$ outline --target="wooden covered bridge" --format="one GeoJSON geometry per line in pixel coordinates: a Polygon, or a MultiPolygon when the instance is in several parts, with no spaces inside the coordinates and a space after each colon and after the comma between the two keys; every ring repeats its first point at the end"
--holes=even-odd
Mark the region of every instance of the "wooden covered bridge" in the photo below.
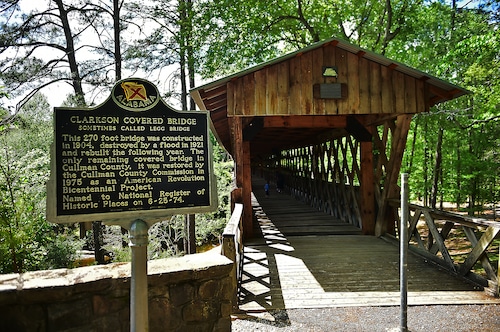
{"type": "MultiPolygon", "coordinates": [[[[332,255],[323,260],[340,261],[339,255],[354,259],[354,250],[339,250],[340,236],[356,236],[347,244],[359,248],[380,238],[396,239],[399,214],[399,172],[413,114],[429,111],[430,106],[468,94],[464,89],[338,39],[331,39],[193,89],[190,93],[201,110],[209,110],[215,136],[235,160],[235,188],[232,193],[232,202],[243,205],[241,224],[244,241],[251,253],[250,244],[262,245],[270,242],[259,242],[270,225],[276,225],[271,218],[260,218],[258,214],[288,213],[287,218],[281,218],[278,227],[289,231],[273,230],[276,238],[282,237],[281,245],[290,245],[289,236],[305,248],[321,246],[332,255]],[[306,212],[309,206],[324,216],[310,218],[314,212],[301,213],[296,209],[299,203],[285,204],[284,193],[307,204],[299,208],[306,212]],[[284,192],[281,196],[272,193],[268,201],[262,195],[265,180],[284,192]],[[319,239],[319,235],[336,237],[319,239]],[[328,251],[335,246],[335,252],[328,251]]],[[[447,269],[456,276],[468,278],[498,295],[498,269],[487,255],[500,228],[494,222],[461,217],[413,205],[408,227],[416,251],[447,269]],[[457,260],[448,240],[459,234],[470,243],[470,250],[457,260]],[[477,276],[470,271],[479,263],[483,268],[483,276],[477,276]]]]}

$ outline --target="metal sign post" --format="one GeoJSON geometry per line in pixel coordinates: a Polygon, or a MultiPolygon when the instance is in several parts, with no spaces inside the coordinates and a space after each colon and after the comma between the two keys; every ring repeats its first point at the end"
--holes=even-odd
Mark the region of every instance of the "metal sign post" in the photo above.
{"type": "Polygon", "coordinates": [[[407,322],[407,309],[408,305],[407,292],[408,285],[407,276],[407,262],[408,240],[408,225],[407,221],[409,213],[408,200],[408,174],[404,172],[401,176],[401,207],[400,230],[400,280],[401,302],[400,331],[404,332],[408,331],[407,322]]]}
{"type": "Polygon", "coordinates": [[[148,234],[148,227],[147,223],[137,218],[132,224],[129,231],[129,245],[132,251],[131,274],[130,318],[130,332],[144,332],[148,331],[148,296],[147,273],[147,256],[148,234]]]}

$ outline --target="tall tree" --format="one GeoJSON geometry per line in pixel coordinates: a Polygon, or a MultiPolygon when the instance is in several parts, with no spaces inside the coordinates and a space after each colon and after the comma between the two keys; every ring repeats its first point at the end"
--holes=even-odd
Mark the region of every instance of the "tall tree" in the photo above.
{"type": "Polygon", "coordinates": [[[243,68],[277,56],[281,53],[300,48],[327,38],[338,37],[374,51],[385,54],[390,43],[411,28],[406,21],[411,21],[417,10],[423,4],[422,0],[398,0],[374,1],[358,0],[343,2],[299,0],[259,0],[251,1],[237,0],[233,1],[223,0],[205,2],[203,7],[211,33],[206,35],[202,75],[212,76],[243,68]]]}
{"type": "Polygon", "coordinates": [[[107,93],[114,82],[122,77],[123,73],[124,50],[128,42],[134,40],[141,34],[145,24],[134,19],[124,8],[125,0],[48,0],[31,7],[28,0],[0,0],[0,28],[2,32],[0,39],[0,80],[12,99],[21,98],[17,110],[38,91],[56,83],[69,85],[73,94],[69,105],[80,106],[91,105],[102,100],[103,91],[107,93]],[[121,35],[127,29],[129,33],[125,42],[121,35]]]}
{"type": "MultiPolygon", "coordinates": [[[[427,8],[423,8],[418,25],[426,24],[426,30],[414,30],[404,54],[407,63],[468,88],[473,94],[431,109],[431,116],[419,116],[424,123],[424,131],[418,136],[434,142],[434,158],[429,160],[424,167],[435,168],[431,204],[435,204],[439,191],[445,200],[456,202],[459,207],[468,196],[469,213],[474,213],[478,201],[485,202],[498,201],[499,183],[495,178],[500,165],[493,157],[499,146],[497,127],[500,112],[498,95],[500,71],[498,57],[498,20],[494,20],[491,12],[484,7],[470,8],[459,8],[455,2],[448,5],[436,2],[427,8]],[[485,186],[489,190],[481,190],[485,186]]],[[[418,178],[410,179],[412,185],[420,192],[428,190],[419,184],[418,178]]],[[[414,169],[410,172],[417,174],[418,170],[414,169]]]]}
{"type": "Polygon", "coordinates": [[[63,0],[53,0],[48,2],[46,6],[39,6],[43,9],[33,9],[26,13],[20,5],[26,5],[25,1],[19,0],[14,2],[5,0],[0,2],[1,16],[0,54],[4,57],[0,65],[0,80],[12,97],[23,97],[17,106],[17,110],[35,94],[46,86],[59,82],[66,82],[72,87],[75,97],[74,101],[78,105],[85,105],[85,94],[82,87],[82,76],[77,59],[77,50],[75,41],[86,27],[76,28],[73,22],[75,16],[82,8],[65,5],[63,0]]]}

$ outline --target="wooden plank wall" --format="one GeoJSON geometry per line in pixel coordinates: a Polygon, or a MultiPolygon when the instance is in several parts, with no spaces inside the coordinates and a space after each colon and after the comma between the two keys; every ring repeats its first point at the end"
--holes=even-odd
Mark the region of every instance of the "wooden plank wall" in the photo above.
{"type": "Polygon", "coordinates": [[[302,53],[290,59],[271,65],[228,82],[228,116],[302,115],[314,115],[404,113],[418,113],[426,110],[425,99],[425,82],[402,73],[391,67],[376,63],[363,57],[363,53],[355,54],[337,47],[333,44],[329,44],[323,47],[302,53]],[[343,83],[347,90],[347,97],[343,99],[319,99],[313,97],[313,85],[323,83],[343,83]],[[338,78],[326,78],[322,76],[323,66],[336,66],[339,74],[338,78]]]}

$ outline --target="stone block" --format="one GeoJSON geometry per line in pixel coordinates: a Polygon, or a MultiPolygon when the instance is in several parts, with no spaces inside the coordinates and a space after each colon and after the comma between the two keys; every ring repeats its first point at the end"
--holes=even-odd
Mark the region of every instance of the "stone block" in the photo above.
{"type": "Polygon", "coordinates": [[[220,304],[221,308],[221,316],[224,317],[230,317],[230,316],[232,313],[232,306],[231,302],[223,302],[220,304]]]}
{"type": "Polygon", "coordinates": [[[169,293],[172,305],[177,306],[183,305],[184,304],[194,299],[195,289],[193,285],[187,283],[183,283],[183,284],[172,286],[170,288],[169,293]]]}
{"type": "Polygon", "coordinates": [[[119,298],[111,297],[103,295],[94,295],[92,298],[93,310],[93,314],[98,317],[121,311],[122,310],[129,307],[130,301],[128,297],[123,297],[119,298]]]}
{"type": "Polygon", "coordinates": [[[203,301],[195,301],[183,307],[182,313],[182,317],[184,321],[189,322],[202,322],[200,321],[212,322],[216,321],[219,313],[219,308],[216,307],[213,302],[203,301]]]}
{"type": "Polygon", "coordinates": [[[181,311],[179,307],[175,307],[171,305],[166,299],[154,299],[149,301],[149,331],[173,331],[182,330],[183,323],[181,315],[181,311]]]}
{"type": "Polygon", "coordinates": [[[224,300],[228,301],[232,301],[234,293],[237,289],[237,286],[230,277],[225,277],[227,278],[224,278],[220,281],[221,285],[221,299],[224,300]]]}
{"type": "Polygon", "coordinates": [[[9,306],[0,306],[0,331],[46,331],[47,327],[46,316],[42,305],[11,305],[9,306]]]}
{"type": "Polygon", "coordinates": [[[210,280],[203,282],[199,287],[198,294],[199,298],[204,300],[211,299],[218,295],[220,290],[219,280],[210,280]]]}
{"type": "Polygon", "coordinates": [[[231,319],[229,318],[225,318],[223,317],[217,321],[214,327],[212,332],[230,332],[231,330],[231,319]]]}
{"type": "Polygon", "coordinates": [[[58,331],[72,328],[89,326],[92,321],[92,304],[89,298],[84,298],[76,301],[60,302],[47,305],[48,325],[48,330],[58,331]]]}

